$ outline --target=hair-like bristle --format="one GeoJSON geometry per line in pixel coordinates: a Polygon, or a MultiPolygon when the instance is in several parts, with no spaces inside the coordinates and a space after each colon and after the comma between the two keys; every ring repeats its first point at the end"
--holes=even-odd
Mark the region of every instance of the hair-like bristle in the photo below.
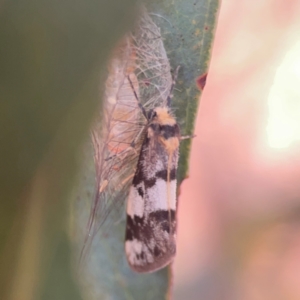
{"type": "MultiPolygon", "coordinates": [[[[86,260],[96,234],[106,234],[112,225],[108,217],[112,210],[116,211],[125,203],[140,151],[146,123],[140,104],[148,111],[162,105],[162,99],[166,99],[172,83],[169,63],[160,34],[160,30],[144,10],[134,31],[123,38],[113,53],[108,68],[109,73],[105,85],[105,91],[103,105],[103,111],[99,112],[102,117],[100,121],[96,120],[93,127],[91,135],[94,148],[94,156],[96,176],[95,183],[95,191],[91,203],[91,208],[80,259],[86,260]]],[[[122,209],[118,214],[122,216],[122,209]]]]}

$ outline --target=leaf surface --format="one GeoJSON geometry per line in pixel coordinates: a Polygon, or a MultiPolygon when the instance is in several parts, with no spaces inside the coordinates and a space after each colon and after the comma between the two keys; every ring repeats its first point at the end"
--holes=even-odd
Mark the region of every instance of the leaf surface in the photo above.
{"type": "MultiPolygon", "coordinates": [[[[184,1],[176,0],[174,1],[152,1],[146,4],[148,12],[152,19],[160,28],[165,47],[173,70],[179,65],[180,69],[172,105],[183,135],[192,135],[198,107],[200,94],[205,84],[216,23],[219,1],[215,0],[184,1]]],[[[169,291],[172,273],[169,267],[152,274],[138,274],[130,270],[127,264],[124,252],[125,216],[120,218],[119,207],[108,216],[109,221],[112,225],[107,232],[101,227],[90,249],[90,257],[81,275],[87,299],[143,299],[148,300],[165,298],[169,291]]],[[[90,205],[93,200],[95,172],[94,167],[92,146],[85,148],[85,156],[78,189],[75,193],[77,197],[74,214],[77,224],[73,229],[79,233],[76,238],[82,247],[83,238],[90,211],[90,205]]],[[[187,175],[188,169],[188,160],[191,141],[187,140],[182,142],[180,153],[179,172],[178,177],[179,185],[187,175]]],[[[122,209],[125,214],[124,204],[122,209]]]]}

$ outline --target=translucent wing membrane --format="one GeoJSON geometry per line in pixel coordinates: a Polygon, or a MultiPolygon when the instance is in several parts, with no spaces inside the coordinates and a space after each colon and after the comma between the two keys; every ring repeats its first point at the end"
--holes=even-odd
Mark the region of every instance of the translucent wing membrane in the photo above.
{"type": "Polygon", "coordinates": [[[101,227],[101,233],[107,232],[112,224],[107,217],[113,210],[118,212],[121,218],[124,212],[119,208],[126,200],[135,170],[144,134],[146,120],[142,113],[137,100],[129,83],[128,75],[131,81],[139,99],[147,111],[155,107],[165,105],[169,94],[172,81],[169,62],[163,44],[159,29],[151,19],[145,10],[142,15],[133,32],[124,37],[114,52],[108,66],[108,75],[105,85],[105,91],[103,105],[103,109],[100,113],[101,121],[95,121],[91,134],[94,150],[94,158],[96,175],[95,182],[95,189],[81,258],[85,258],[93,240],[101,227]]]}

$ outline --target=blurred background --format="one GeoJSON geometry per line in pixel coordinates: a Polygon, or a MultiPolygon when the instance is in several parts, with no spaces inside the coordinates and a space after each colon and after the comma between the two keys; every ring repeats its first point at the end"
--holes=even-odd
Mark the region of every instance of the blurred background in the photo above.
{"type": "Polygon", "coordinates": [[[253,300],[300,299],[300,92],[300,2],[296,0],[281,0],[249,1],[227,0],[222,2],[207,82],[201,100],[195,133],[197,137],[193,139],[189,178],[182,183],[179,201],[178,255],[174,266],[174,299],[223,299],[253,300]]]}

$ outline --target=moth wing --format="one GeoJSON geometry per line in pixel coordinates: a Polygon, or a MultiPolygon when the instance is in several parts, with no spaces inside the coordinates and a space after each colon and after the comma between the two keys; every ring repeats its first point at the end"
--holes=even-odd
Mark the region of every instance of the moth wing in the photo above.
{"type": "Polygon", "coordinates": [[[127,209],[127,219],[125,249],[128,261],[132,269],[138,272],[153,272],[169,264],[174,258],[176,251],[176,186],[177,182],[176,177],[178,158],[178,148],[173,154],[171,158],[165,148],[159,143],[146,138],[143,143],[141,153],[138,162],[137,168],[129,194],[127,209]]]}

